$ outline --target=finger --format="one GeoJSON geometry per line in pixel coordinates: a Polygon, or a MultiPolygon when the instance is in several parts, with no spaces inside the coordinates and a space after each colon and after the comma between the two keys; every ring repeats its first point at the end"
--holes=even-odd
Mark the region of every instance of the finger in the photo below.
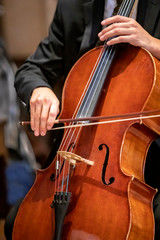
{"type": "Polygon", "coordinates": [[[129,36],[118,36],[114,38],[108,41],[107,40],[107,45],[113,45],[121,43],[131,43],[131,37],[129,36]]]}
{"type": "Polygon", "coordinates": [[[35,127],[34,124],[34,119],[35,107],[35,103],[36,102],[32,101],[30,103],[30,118],[31,128],[33,132],[35,127]]]}
{"type": "Polygon", "coordinates": [[[118,22],[127,22],[133,19],[126,17],[118,15],[117,15],[109,18],[104,19],[101,23],[103,25],[108,25],[118,22]]]}
{"type": "Polygon", "coordinates": [[[129,23],[124,22],[126,23],[117,22],[115,23],[114,23],[111,25],[105,27],[100,33],[103,34],[107,32],[111,31],[115,29],[119,29],[124,28],[125,29],[126,28],[127,29],[132,27],[132,25],[133,24],[129,23]]]}
{"type": "Polygon", "coordinates": [[[52,104],[50,109],[47,123],[47,129],[49,130],[53,127],[54,123],[55,120],[59,112],[59,106],[56,102],[55,104],[52,104]]]}
{"type": "Polygon", "coordinates": [[[40,120],[42,108],[42,100],[39,98],[37,98],[35,107],[34,120],[34,132],[35,136],[39,136],[40,130],[40,120]]]}
{"type": "Polygon", "coordinates": [[[51,102],[48,98],[44,98],[44,103],[42,109],[40,123],[40,133],[43,137],[46,133],[47,129],[47,122],[49,114],[51,102]]]}
{"type": "Polygon", "coordinates": [[[121,35],[129,35],[134,32],[134,28],[129,26],[128,24],[124,23],[115,23],[111,25],[102,30],[98,35],[98,37],[99,37],[101,41],[107,40],[109,38],[121,35]]]}

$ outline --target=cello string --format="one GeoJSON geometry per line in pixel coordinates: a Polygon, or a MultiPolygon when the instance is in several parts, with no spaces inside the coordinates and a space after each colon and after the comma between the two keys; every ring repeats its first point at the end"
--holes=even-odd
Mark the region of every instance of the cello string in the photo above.
{"type": "MultiPolygon", "coordinates": [[[[110,47],[105,50],[103,55],[102,58],[102,62],[99,63],[99,65],[98,72],[96,72],[95,79],[92,84],[91,89],[88,95],[87,96],[85,103],[84,103],[81,111],[86,113],[85,116],[87,116],[87,113],[89,110],[93,100],[95,97],[96,92],[97,94],[97,89],[101,80],[103,74],[105,70],[107,64],[103,66],[104,62],[108,63],[107,62],[109,61],[110,57],[115,49],[115,47],[110,47]],[[88,107],[88,110],[85,110],[86,106],[88,107]],[[99,75],[99,72],[101,72],[101,75],[99,75]],[[107,59],[106,57],[107,55],[107,59]]],[[[130,5],[124,1],[123,2],[121,9],[120,7],[119,14],[125,15],[125,12],[130,12],[132,8],[131,9],[131,5],[135,2],[133,0],[130,5]]],[[[83,117],[83,114],[82,115],[83,117]]]]}
{"type": "Polygon", "coordinates": [[[86,89],[88,86],[93,75],[95,71],[95,69],[103,52],[103,49],[102,49],[97,60],[96,61],[95,65],[92,71],[92,73],[91,73],[86,85],[83,91],[79,101],[73,114],[72,118],[74,118],[74,117],[76,114],[78,110],[79,106],[86,91],[86,89]]]}
{"type": "MultiPolygon", "coordinates": [[[[68,167],[68,172],[67,181],[66,190],[66,194],[68,191],[69,182],[70,176],[70,170],[68,167]]],[[[81,126],[81,127],[78,132],[78,133],[74,142],[76,143],[78,138],[81,131],[81,128],[84,126],[81,126]]],[[[75,125],[70,125],[73,126],[75,125]]],[[[83,107],[84,107],[84,106],[83,105],[83,107]]],[[[86,116],[86,115],[85,114],[85,116],[86,116]]]]}
{"type": "MultiPolygon", "coordinates": [[[[102,62],[100,62],[98,70],[98,72],[96,72],[95,79],[93,82],[93,84],[89,93],[87,96],[86,100],[82,108],[82,112],[83,112],[87,113],[84,115],[87,116],[87,114],[91,106],[92,102],[95,97],[95,95],[97,91],[97,89],[101,81],[101,79],[105,70],[106,66],[110,60],[109,61],[111,54],[112,56],[114,49],[115,51],[115,47],[110,47],[105,50],[103,55],[102,56],[102,62]],[[88,110],[85,110],[86,106],[88,107],[88,110]],[[99,72],[101,72],[101,75],[99,75],[99,72]],[[103,65],[104,61],[106,64],[103,65]]],[[[126,12],[129,14],[130,11],[131,13],[132,5],[134,2],[135,1],[130,2],[130,4],[124,1],[119,11],[119,14],[127,15],[126,12]]]]}
{"type": "MultiPolygon", "coordinates": [[[[106,53],[107,55],[107,50],[106,53]]],[[[111,48],[111,50],[112,50],[112,49],[111,48]]],[[[111,53],[110,52],[110,54],[111,54],[111,53]]],[[[100,71],[100,70],[99,69],[99,71],[100,71]]],[[[89,82],[89,81],[88,80],[88,82],[89,82]]],[[[82,95],[83,95],[83,94],[82,93],[82,95]]],[[[69,137],[69,134],[68,135],[69,137]]],[[[73,134],[72,135],[73,137],[73,134]]],[[[78,139],[78,136],[77,137],[78,139]]]]}
{"type": "MultiPolygon", "coordinates": [[[[87,91],[89,91],[89,89],[92,89],[92,85],[95,83],[93,81],[97,73],[97,71],[100,71],[101,70],[99,66],[101,65],[99,64],[102,58],[102,62],[103,60],[103,56],[106,49],[106,48],[105,44],[102,49],[97,62],[96,62],[93,74],[90,76],[89,81],[88,88],[86,92],[85,93],[85,99],[88,95],[89,98],[89,95],[87,91]]],[[[83,108],[84,103],[84,99],[83,97],[83,102],[81,104],[81,109],[80,109],[79,110],[79,114],[81,117],[80,110],[81,110],[81,113],[84,111],[84,106],[83,108]]],[[[82,98],[84,95],[83,93],[83,95],[82,98]]]]}
{"type": "MultiPolygon", "coordinates": [[[[98,59],[95,66],[96,68],[97,62],[100,60],[98,59]]],[[[123,6],[125,1],[123,1],[122,8],[123,6]]],[[[100,58],[102,54],[102,52],[99,57],[100,58]]],[[[85,94],[81,94],[83,95],[85,94]]],[[[102,51],[103,51],[103,50],[102,49],[102,51]]],[[[106,52],[106,54],[107,54],[107,53],[106,52]]],[[[92,72],[93,74],[93,71],[92,72]]],[[[92,75],[92,74],[91,73],[91,75],[92,75]]],[[[90,80],[90,79],[89,78],[89,80],[90,80]]],[[[84,96],[82,96],[82,97],[83,97],[84,96]]]]}
{"type": "Polygon", "coordinates": [[[130,14],[133,9],[133,6],[135,2],[135,0],[130,1],[132,0],[124,1],[126,0],[124,0],[121,5],[118,11],[117,15],[126,16],[130,17],[129,16],[130,14]]]}
{"type": "MultiPolygon", "coordinates": [[[[69,182],[70,176],[70,168],[68,168],[67,182],[66,189],[66,194],[68,191],[69,182]]],[[[77,134],[74,142],[76,143],[82,128],[83,127],[80,127],[77,134]]],[[[73,126],[73,125],[72,124],[72,126],[73,126]]],[[[73,152],[73,149],[72,150],[73,152]]]]}
{"type": "Polygon", "coordinates": [[[87,91],[87,87],[88,87],[91,81],[91,80],[93,77],[95,73],[95,71],[99,62],[99,61],[102,56],[104,49],[104,45],[103,48],[100,53],[97,59],[93,69],[90,75],[86,85],[83,91],[79,101],[76,108],[74,113],[72,117],[74,118],[74,117],[78,111],[78,109],[86,92],[87,91]]]}
{"type": "MultiPolygon", "coordinates": [[[[70,169],[68,166],[68,173],[67,180],[66,193],[68,192],[68,188],[70,175],[69,172],[70,174],[70,169]]],[[[76,143],[79,135],[80,134],[80,130],[82,129],[79,129],[77,136],[76,134],[76,138],[74,142],[75,143],[76,143]]],[[[74,124],[70,125],[70,126],[74,126],[72,125],[74,124]]],[[[73,133],[72,136],[73,138],[73,133]]],[[[64,178],[62,179],[64,180],[64,178]]],[[[62,182],[64,183],[64,181],[62,182]]],[[[72,149],[72,151],[73,151],[73,150],[72,149]]],[[[63,172],[64,174],[64,171],[63,172]]]]}
{"type": "Polygon", "coordinates": [[[93,104],[93,99],[95,99],[95,94],[96,96],[97,91],[102,79],[103,73],[104,75],[105,67],[103,67],[103,64],[107,65],[108,64],[110,60],[110,56],[111,56],[113,51],[113,47],[106,47],[102,56],[102,60],[98,65],[97,71],[96,71],[94,75],[91,83],[89,87],[89,91],[85,97],[85,102],[82,103],[81,108],[81,112],[79,113],[79,117],[86,117],[88,114],[88,110],[89,112],[92,102],[93,104]],[[107,55],[107,59],[106,57],[107,55]],[[84,114],[85,112],[85,116],[84,114]]]}
{"type": "MultiPolygon", "coordinates": [[[[68,186],[68,182],[67,180],[67,187],[68,186]]],[[[69,173],[68,176],[69,178],[69,173]]],[[[68,187],[66,189],[67,192],[67,189],[68,187]]],[[[78,139],[78,136],[77,137],[78,139]]]]}
{"type": "MultiPolygon", "coordinates": [[[[121,9],[122,9],[122,13],[124,13],[125,12],[125,8],[129,5],[126,3],[126,5],[125,5],[125,1],[123,1],[123,4],[121,9]],[[124,5],[125,5],[125,6],[124,5]],[[124,8],[125,7],[125,8],[124,8]]],[[[111,49],[110,55],[112,53],[113,48],[111,49]]],[[[109,51],[106,51],[105,55],[108,54],[107,52],[109,51]]],[[[121,14],[121,10],[120,10],[120,14],[121,14]]],[[[101,69],[99,69],[99,72],[101,69]]],[[[101,73],[101,76],[102,76],[102,73],[101,73]]],[[[93,87],[94,87],[94,84],[93,84],[93,87]]],[[[96,91],[96,88],[95,88],[95,91],[96,91]]],[[[89,98],[89,95],[88,95],[88,98],[89,98]]],[[[86,101],[86,104],[87,104],[87,101],[86,101]]],[[[128,9],[130,8],[128,7],[128,9]]],[[[84,107],[86,106],[84,105],[84,107]]],[[[104,58],[105,59],[105,57],[104,58]]],[[[128,10],[129,11],[129,10],[128,10]]],[[[109,58],[109,57],[108,58],[109,58]]],[[[98,74],[97,74],[98,75],[98,74]]],[[[87,115],[87,114],[86,115],[87,115]]]]}
{"type": "MultiPolygon", "coordinates": [[[[59,179],[59,177],[57,181],[57,177],[59,173],[60,175],[60,169],[62,165],[62,160],[61,160],[62,158],[61,157],[57,155],[57,162],[59,162],[59,168],[57,169],[59,169],[58,174],[56,170],[56,182],[58,181],[58,183],[56,183],[55,182],[56,188],[55,187],[57,193],[57,189],[60,189],[59,179]]],[[[64,137],[62,138],[66,140],[62,142],[61,143],[59,149],[61,148],[63,149],[70,135],[70,130],[71,132],[70,128],[69,131],[65,133],[64,137]]],[[[63,169],[63,177],[62,181],[61,192],[62,192],[64,180],[64,177],[65,167],[63,169]]],[[[82,98],[85,92],[90,80],[89,78],[81,97],[82,98]]],[[[76,112],[81,101],[81,99],[80,99],[78,104],[73,115],[73,117],[75,116],[76,112]]],[[[90,77],[91,78],[92,75],[94,71],[94,69],[93,70],[90,77]]],[[[101,55],[100,53],[99,57],[99,59],[101,55]]],[[[69,143],[67,147],[68,149],[69,145],[69,143]]],[[[95,66],[94,68],[96,67],[96,63],[95,66]]],[[[72,135],[73,137],[74,132],[72,135]]],[[[98,63],[98,58],[97,61],[98,63]]],[[[70,139],[71,141],[71,136],[70,139]]],[[[65,166],[65,164],[63,165],[65,166]]]]}
{"type": "MultiPolygon", "coordinates": [[[[62,183],[62,187],[63,189],[64,178],[63,179],[62,183]]],[[[64,174],[65,168],[65,167],[64,165],[63,172],[64,174]]],[[[69,137],[69,134],[68,135],[69,137]]],[[[61,189],[61,191],[62,191],[62,190],[61,189]]]]}
{"type": "MultiPolygon", "coordinates": [[[[105,59],[105,55],[108,55],[109,56],[108,51],[112,51],[112,48],[109,48],[107,49],[106,54],[104,55],[104,62],[106,59],[105,59]]],[[[101,66],[98,69],[99,71],[101,71],[101,67],[103,67],[102,63],[101,66]]],[[[111,52],[110,52],[110,55],[111,55],[111,52]]],[[[93,86],[93,88],[96,86],[93,86]]],[[[89,95],[88,95],[88,98],[89,98],[89,95]]],[[[105,47],[105,44],[104,47],[105,47]]],[[[124,4],[124,2],[123,3],[124,4]]],[[[96,91],[96,89],[95,90],[96,91]]],[[[102,56],[103,57],[103,56],[102,56]]],[[[109,58],[109,57],[108,57],[109,58]]],[[[103,63],[103,62],[102,62],[103,63]]],[[[100,78],[101,78],[101,77],[100,78]]],[[[91,82],[92,83],[92,82],[91,82]]],[[[85,107],[85,106],[84,107],[85,107]]]]}
{"type": "MultiPolygon", "coordinates": [[[[74,117],[79,106],[82,98],[83,98],[84,95],[87,87],[94,72],[96,67],[103,52],[103,49],[102,49],[99,55],[99,57],[98,57],[95,65],[90,76],[90,78],[89,78],[84,90],[78,104],[77,105],[76,109],[73,115],[73,117],[74,117]]],[[[57,175],[57,172],[56,175],[56,181],[59,181],[57,182],[59,183],[54,185],[58,186],[56,188],[56,192],[59,187],[60,190],[59,178],[57,179],[58,174],[59,174],[60,174],[60,169],[62,165],[62,162],[61,157],[57,156],[57,162],[58,160],[59,162],[59,171],[57,175]],[[58,158],[60,158],[60,162],[58,159],[58,158]]],[[[69,138],[71,129],[69,129],[69,131],[64,134],[67,136],[64,136],[65,142],[63,142],[63,145],[62,142],[59,148],[60,149],[61,147],[62,149],[64,145],[65,147],[65,143],[66,143],[68,138],[69,138]]],[[[63,170],[63,179],[62,181],[61,192],[63,191],[62,188],[63,190],[64,176],[64,167],[63,170]]],[[[72,136],[70,139],[71,142],[71,138],[73,138],[74,133],[73,131],[72,136]]],[[[69,142],[67,147],[68,148],[69,146],[69,142]]]]}

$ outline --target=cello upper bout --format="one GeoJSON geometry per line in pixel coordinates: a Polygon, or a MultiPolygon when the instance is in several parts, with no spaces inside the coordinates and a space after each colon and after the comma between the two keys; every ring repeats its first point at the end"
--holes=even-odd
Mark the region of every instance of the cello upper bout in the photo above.
{"type": "MultiPolygon", "coordinates": [[[[160,61],[154,57],[147,51],[152,61],[154,70],[154,82],[151,93],[150,94],[148,97],[148,99],[144,108],[144,111],[151,110],[153,110],[160,109],[160,61]]],[[[160,118],[148,118],[150,119],[146,119],[143,121],[145,125],[146,125],[154,131],[159,134],[160,134],[160,118]]]]}

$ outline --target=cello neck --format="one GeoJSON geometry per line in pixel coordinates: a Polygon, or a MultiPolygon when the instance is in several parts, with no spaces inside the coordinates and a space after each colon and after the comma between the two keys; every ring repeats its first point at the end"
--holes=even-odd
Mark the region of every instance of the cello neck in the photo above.
{"type": "MultiPolygon", "coordinates": [[[[112,63],[117,49],[117,45],[109,46],[107,46],[105,41],[103,49],[96,64],[94,69],[90,76],[88,87],[83,97],[77,113],[76,118],[81,118],[94,116],[93,115],[95,109],[104,84],[112,63]]],[[[129,17],[134,7],[137,0],[123,0],[118,12],[118,15],[129,17]]]]}
{"type": "Polygon", "coordinates": [[[120,6],[120,7],[117,13],[119,15],[127,17],[130,17],[133,11],[136,4],[137,4],[138,0],[123,0],[121,5],[120,6]]]}

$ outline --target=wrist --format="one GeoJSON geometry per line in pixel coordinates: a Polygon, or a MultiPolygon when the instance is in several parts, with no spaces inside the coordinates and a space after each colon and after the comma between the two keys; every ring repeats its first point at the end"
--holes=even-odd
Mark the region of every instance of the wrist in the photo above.
{"type": "Polygon", "coordinates": [[[160,59],[160,40],[153,37],[151,37],[151,41],[149,43],[147,48],[146,48],[152,55],[158,59],[160,59]]]}

